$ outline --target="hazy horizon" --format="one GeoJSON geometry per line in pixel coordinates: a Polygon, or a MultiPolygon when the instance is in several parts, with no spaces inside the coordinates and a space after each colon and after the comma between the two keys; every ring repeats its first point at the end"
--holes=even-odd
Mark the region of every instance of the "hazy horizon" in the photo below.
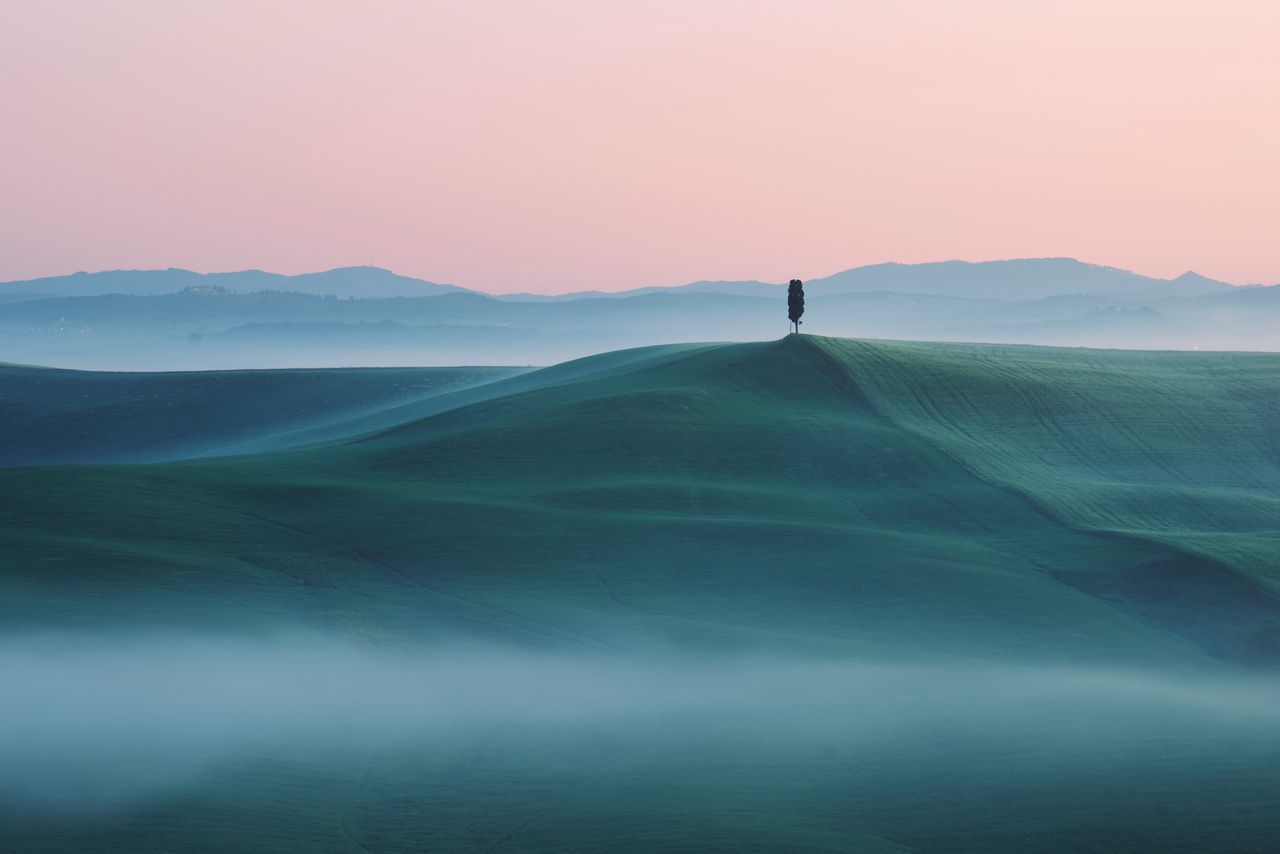
{"type": "MultiPolygon", "coordinates": [[[[274,276],[295,277],[321,274],[348,269],[373,269],[412,279],[500,296],[510,296],[523,294],[553,296],[595,292],[612,293],[649,288],[675,288],[694,283],[746,281],[783,286],[786,280],[774,280],[750,275],[739,278],[709,274],[679,281],[651,282],[637,285],[603,281],[579,289],[550,292],[499,286],[489,289],[463,281],[453,281],[427,275],[411,274],[380,263],[353,263],[321,268],[285,271],[257,266],[234,269],[195,269],[179,266],[155,267],[82,269],[70,270],[25,278],[0,280],[0,285],[54,278],[107,273],[182,271],[204,276],[224,276],[245,273],[263,273],[274,276]]],[[[1260,281],[1231,281],[1203,270],[1189,269],[1167,276],[1108,263],[1059,255],[1035,257],[985,258],[939,258],[908,262],[893,260],[875,261],[838,267],[828,271],[821,271],[802,277],[803,281],[820,280],[857,269],[897,266],[911,267],[957,263],[976,265],[1034,261],[1072,261],[1086,266],[1117,270],[1148,278],[1171,281],[1183,275],[1196,275],[1238,288],[1269,287],[1280,282],[1260,281]]]]}

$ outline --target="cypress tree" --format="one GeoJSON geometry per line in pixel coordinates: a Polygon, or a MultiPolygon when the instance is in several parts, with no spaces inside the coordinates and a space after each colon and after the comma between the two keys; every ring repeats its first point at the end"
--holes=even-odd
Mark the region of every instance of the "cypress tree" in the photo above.
{"type": "Polygon", "coordinates": [[[789,284],[788,291],[788,317],[793,326],[794,331],[798,334],[798,327],[802,321],[800,319],[804,312],[804,294],[802,282],[798,279],[792,279],[789,284]]]}

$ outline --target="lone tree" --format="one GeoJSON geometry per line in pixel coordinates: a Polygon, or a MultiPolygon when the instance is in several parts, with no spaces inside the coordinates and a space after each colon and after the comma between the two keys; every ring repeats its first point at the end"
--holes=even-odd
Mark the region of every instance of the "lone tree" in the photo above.
{"type": "Polygon", "coordinates": [[[798,326],[802,323],[800,319],[804,312],[804,294],[802,282],[798,279],[792,279],[789,284],[788,291],[788,317],[793,326],[794,331],[798,334],[798,326]]]}

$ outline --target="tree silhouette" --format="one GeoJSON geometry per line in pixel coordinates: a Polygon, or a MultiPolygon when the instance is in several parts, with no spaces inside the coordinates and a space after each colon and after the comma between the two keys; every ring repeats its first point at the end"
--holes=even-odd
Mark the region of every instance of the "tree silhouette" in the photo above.
{"type": "Polygon", "coordinates": [[[798,279],[792,279],[789,284],[788,291],[788,317],[793,326],[794,330],[798,335],[798,326],[802,323],[800,319],[804,312],[804,294],[802,282],[798,279]]]}

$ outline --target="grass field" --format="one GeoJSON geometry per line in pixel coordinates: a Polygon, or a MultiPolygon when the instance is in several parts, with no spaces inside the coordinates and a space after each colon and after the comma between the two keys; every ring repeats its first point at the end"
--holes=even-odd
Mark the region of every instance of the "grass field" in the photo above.
{"type": "Polygon", "coordinates": [[[237,452],[273,450],[361,431],[388,411],[416,404],[435,396],[480,385],[520,373],[521,369],[483,368],[286,370],[134,373],[77,371],[0,364],[0,466],[76,463],[151,462],[237,452]]]}
{"type": "MultiPolygon", "coordinates": [[[[764,692],[736,675],[709,708],[644,701],[608,724],[589,715],[529,723],[516,714],[489,727],[345,748],[333,740],[239,751],[125,808],[25,815],[0,824],[3,849],[350,851],[437,850],[1267,850],[1280,835],[1280,738],[1267,712],[1204,711],[1181,686],[1268,678],[1280,655],[1280,355],[1169,353],[858,341],[792,336],[775,343],[659,347],[611,353],[535,372],[395,370],[123,375],[4,369],[3,463],[47,463],[0,470],[0,623],[14,636],[63,631],[83,637],[251,637],[286,631],[404,655],[475,643],[542,656],[575,656],[608,674],[635,661],[710,667],[693,681],[713,686],[740,662],[858,662],[913,675],[900,685],[837,670],[764,692]],[[1064,688],[1052,673],[1172,674],[1159,690],[1064,688]]],[[[649,675],[647,697],[665,697],[673,677],[649,675]]],[[[396,693],[368,687],[369,706],[395,701],[396,693]]],[[[495,694],[494,705],[520,706],[521,693],[495,694]]]]}

